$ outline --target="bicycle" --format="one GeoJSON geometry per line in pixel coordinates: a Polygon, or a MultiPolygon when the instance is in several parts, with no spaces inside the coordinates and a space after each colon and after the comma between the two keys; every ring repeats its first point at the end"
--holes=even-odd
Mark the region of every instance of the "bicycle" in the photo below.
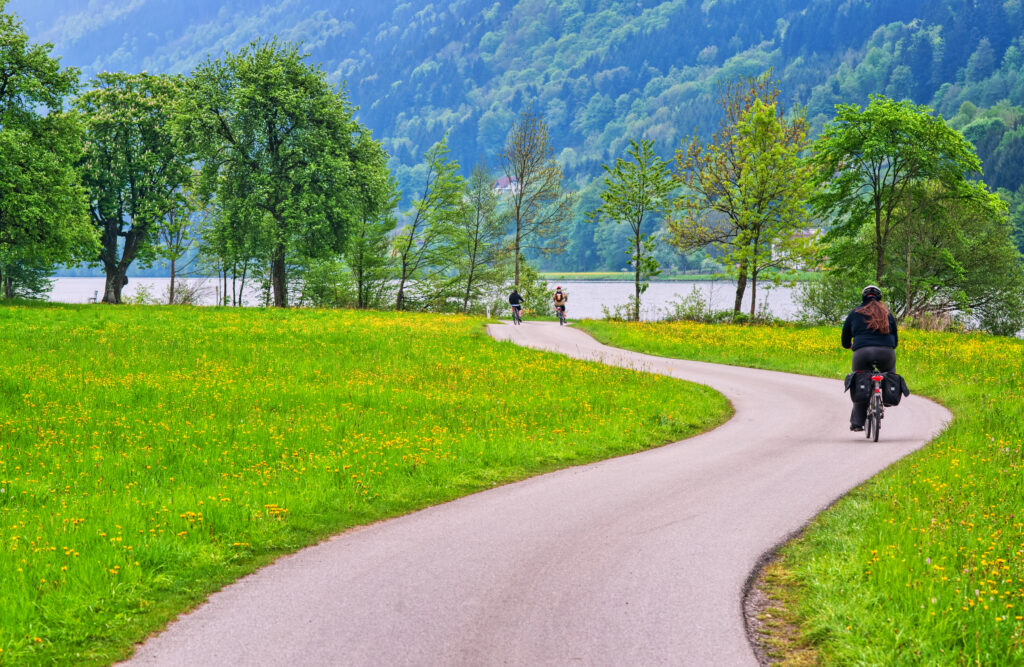
{"type": "Polygon", "coordinates": [[[513,305],[512,307],[513,321],[514,325],[518,325],[522,323],[521,312],[521,306],[513,305]]]}
{"type": "Polygon", "coordinates": [[[871,439],[875,442],[878,442],[881,425],[881,421],[884,416],[884,407],[882,391],[882,383],[884,379],[883,373],[874,368],[871,375],[872,385],[871,394],[867,410],[867,415],[865,426],[866,438],[871,439]]]}
{"type": "Polygon", "coordinates": [[[556,310],[560,325],[564,326],[566,324],[565,311],[564,306],[556,306],[556,310]]]}

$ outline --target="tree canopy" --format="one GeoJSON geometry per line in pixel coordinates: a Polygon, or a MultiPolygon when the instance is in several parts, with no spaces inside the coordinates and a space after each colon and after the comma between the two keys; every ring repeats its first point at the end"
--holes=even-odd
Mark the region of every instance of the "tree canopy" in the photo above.
{"type": "Polygon", "coordinates": [[[297,45],[275,40],[257,41],[218,60],[208,60],[194,70],[177,110],[176,129],[184,144],[202,163],[201,190],[217,198],[226,216],[253,221],[263,226],[265,243],[259,250],[269,267],[274,306],[288,305],[288,267],[296,256],[314,259],[343,252],[351,226],[375,203],[359,196],[361,182],[374,176],[355,166],[367,159],[361,140],[369,131],[352,118],[353,110],[344,92],[329,85],[322,70],[308,63],[297,45]]]}
{"type": "MultiPolygon", "coordinates": [[[[674,214],[668,225],[671,243],[681,251],[691,251],[711,246],[723,253],[723,260],[736,280],[734,312],[739,313],[749,278],[756,280],[761,270],[779,262],[791,252],[774,254],[782,243],[787,251],[797,250],[796,236],[808,221],[802,210],[809,193],[801,153],[806,147],[807,124],[802,111],[796,110],[788,120],[777,103],[779,89],[769,70],[759,76],[721,82],[719,99],[722,115],[718,132],[706,144],[696,134],[676,152],[676,176],[682,189],[674,204],[674,214]]],[[[751,298],[751,312],[755,310],[755,300],[751,298]]]]}
{"type": "Polygon", "coordinates": [[[75,166],[82,151],[82,125],[77,115],[63,112],[65,102],[78,88],[78,70],[63,67],[51,54],[51,44],[32,44],[14,15],[3,12],[7,2],[0,0],[0,277],[10,287],[3,292],[13,295],[12,272],[29,267],[40,268],[88,257],[95,248],[95,238],[88,224],[84,194],[75,166]]]}
{"type": "Polygon", "coordinates": [[[98,258],[107,274],[103,302],[120,304],[129,266],[138,259],[143,265],[151,264],[157,256],[158,230],[160,222],[177,208],[181,189],[191,180],[192,172],[186,155],[171,135],[172,103],[181,92],[181,78],[163,75],[117,73],[100,74],[89,89],[74,104],[85,119],[88,140],[82,162],[83,181],[89,193],[91,218],[100,235],[101,247],[98,258]]]}
{"type": "Polygon", "coordinates": [[[562,169],[555,160],[548,126],[542,115],[531,108],[526,108],[512,125],[499,159],[509,189],[507,215],[512,233],[512,246],[514,267],[514,284],[519,285],[521,257],[526,249],[548,255],[562,253],[566,245],[565,228],[573,213],[574,194],[564,188],[562,169]]]}
{"type": "Polygon", "coordinates": [[[634,301],[632,305],[633,320],[640,321],[640,297],[647,287],[646,279],[659,273],[659,262],[652,256],[656,240],[652,222],[659,221],[671,208],[672,204],[670,195],[676,186],[667,163],[655,154],[652,140],[635,141],[631,139],[627,153],[629,160],[618,158],[613,168],[605,166],[604,189],[601,193],[601,206],[594,210],[590,220],[596,221],[603,216],[612,220],[617,224],[626,223],[631,233],[629,245],[626,251],[634,270],[634,301]]]}
{"type": "Polygon", "coordinates": [[[873,225],[874,279],[881,282],[886,266],[885,247],[892,233],[906,219],[910,190],[927,182],[937,189],[936,196],[947,198],[970,197],[975,190],[968,187],[968,176],[980,172],[981,166],[971,144],[928,108],[905,101],[900,102],[874,94],[864,110],[855,105],[838,105],[835,119],[827,125],[813,147],[814,180],[819,189],[814,201],[816,213],[823,218],[834,220],[832,235],[855,234],[865,222],[873,225]]]}

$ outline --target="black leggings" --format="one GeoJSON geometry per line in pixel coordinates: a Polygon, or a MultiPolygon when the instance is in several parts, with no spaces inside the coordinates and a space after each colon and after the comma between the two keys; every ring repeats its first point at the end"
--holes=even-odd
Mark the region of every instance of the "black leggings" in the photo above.
{"type": "MultiPolygon", "coordinates": [[[[853,352],[852,363],[852,371],[864,371],[876,368],[882,372],[895,370],[896,360],[895,349],[881,346],[869,346],[857,349],[853,352]]],[[[869,402],[853,403],[850,421],[852,427],[864,427],[869,402]]]]}

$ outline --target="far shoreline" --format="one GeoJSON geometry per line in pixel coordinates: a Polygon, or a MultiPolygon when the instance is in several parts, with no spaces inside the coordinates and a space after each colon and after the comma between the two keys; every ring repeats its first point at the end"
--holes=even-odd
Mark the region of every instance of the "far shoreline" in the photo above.
{"type": "MultiPolygon", "coordinates": [[[[631,283],[635,282],[633,274],[626,272],[539,272],[539,277],[544,281],[589,282],[620,282],[631,283]]],[[[734,282],[735,279],[720,273],[712,274],[675,274],[646,278],[641,282],[658,283],[687,282],[706,282],[725,281],[734,282]]],[[[802,272],[795,278],[795,282],[807,282],[816,279],[818,274],[810,272],[802,272]]],[[[760,277],[759,282],[763,282],[766,278],[760,277]]]]}

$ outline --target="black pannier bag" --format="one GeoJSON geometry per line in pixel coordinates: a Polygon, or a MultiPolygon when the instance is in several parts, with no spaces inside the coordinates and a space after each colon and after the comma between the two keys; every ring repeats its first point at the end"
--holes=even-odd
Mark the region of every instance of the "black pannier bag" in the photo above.
{"type": "Polygon", "coordinates": [[[847,375],[845,381],[845,390],[849,391],[852,402],[857,403],[865,403],[869,401],[872,389],[871,372],[863,371],[854,371],[847,375]]]}
{"type": "Polygon", "coordinates": [[[895,406],[899,404],[903,396],[909,396],[910,392],[903,377],[893,371],[883,373],[882,389],[883,405],[888,406],[895,406]]]}

